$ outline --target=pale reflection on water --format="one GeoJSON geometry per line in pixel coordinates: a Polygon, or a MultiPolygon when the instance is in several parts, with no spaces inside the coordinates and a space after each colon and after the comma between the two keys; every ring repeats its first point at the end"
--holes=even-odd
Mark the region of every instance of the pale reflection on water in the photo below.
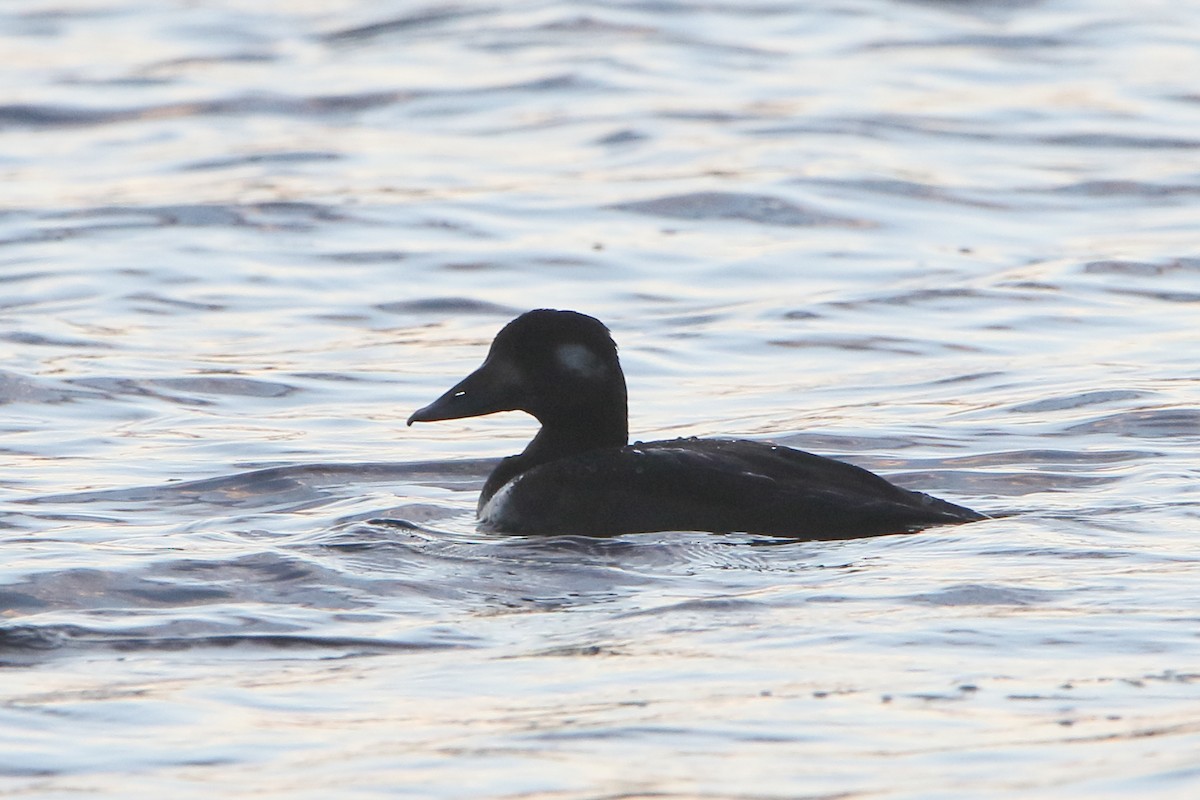
{"type": "Polygon", "coordinates": [[[1185,4],[1132,9],[1101,3],[540,4],[424,6],[347,1],[239,10],[221,3],[147,4],[131,0],[75,9],[37,2],[0,10],[0,171],[0,401],[4,408],[0,591],[0,785],[17,794],[503,797],[1190,797],[1198,788],[1196,577],[1200,253],[1197,249],[1198,12],[1185,4]],[[522,448],[535,424],[516,414],[406,429],[403,420],[479,363],[493,335],[511,316],[535,306],[578,308],[610,324],[627,368],[634,438],[743,434],[847,459],[998,518],[923,534],[824,544],[668,532],[607,540],[503,538],[474,531],[474,499],[494,460],[522,448]]]}

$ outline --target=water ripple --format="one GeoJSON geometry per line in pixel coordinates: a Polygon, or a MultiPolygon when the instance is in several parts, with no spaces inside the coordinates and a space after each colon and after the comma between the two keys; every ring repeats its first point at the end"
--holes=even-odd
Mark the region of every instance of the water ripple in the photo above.
{"type": "Polygon", "coordinates": [[[816,226],[869,227],[871,223],[813,210],[776,197],[726,192],[702,192],[615,204],[613,209],[674,219],[697,220],[722,219],[742,220],[767,225],[791,227],[816,226]]]}

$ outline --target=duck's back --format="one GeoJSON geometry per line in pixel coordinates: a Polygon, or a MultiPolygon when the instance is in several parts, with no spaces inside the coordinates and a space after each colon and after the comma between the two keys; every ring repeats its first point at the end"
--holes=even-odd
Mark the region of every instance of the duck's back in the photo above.
{"type": "Polygon", "coordinates": [[[934,525],[978,520],[982,515],[924,494],[905,490],[859,467],[785,447],[744,440],[678,439],[595,450],[542,464],[516,476],[481,507],[481,520],[490,528],[511,533],[598,535],[674,530],[756,533],[814,539],[835,539],[912,531],[934,525]]]}

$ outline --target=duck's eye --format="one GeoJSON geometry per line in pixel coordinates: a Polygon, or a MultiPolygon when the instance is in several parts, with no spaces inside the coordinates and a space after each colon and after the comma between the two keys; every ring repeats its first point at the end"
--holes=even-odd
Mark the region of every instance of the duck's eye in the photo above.
{"type": "Polygon", "coordinates": [[[604,370],[604,364],[591,349],[581,344],[567,344],[558,346],[555,352],[556,359],[563,369],[586,378],[598,377],[604,370]]]}

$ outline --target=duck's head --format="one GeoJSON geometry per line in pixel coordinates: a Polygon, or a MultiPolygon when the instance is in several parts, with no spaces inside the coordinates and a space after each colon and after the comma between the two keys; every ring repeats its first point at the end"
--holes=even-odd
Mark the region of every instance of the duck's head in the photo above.
{"type": "Polygon", "coordinates": [[[514,410],[525,411],[539,420],[545,428],[570,428],[582,430],[587,426],[599,426],[611,436],[618,419],[623,443],[627,426],[627,399],[625,383],[615,344],[607,328],[598,319],[572,311],[543,309],[526,312],[509,323],[495,337],[484,364],[432,403],[411,414],[407,423],[456,419],[514,410]]]}

